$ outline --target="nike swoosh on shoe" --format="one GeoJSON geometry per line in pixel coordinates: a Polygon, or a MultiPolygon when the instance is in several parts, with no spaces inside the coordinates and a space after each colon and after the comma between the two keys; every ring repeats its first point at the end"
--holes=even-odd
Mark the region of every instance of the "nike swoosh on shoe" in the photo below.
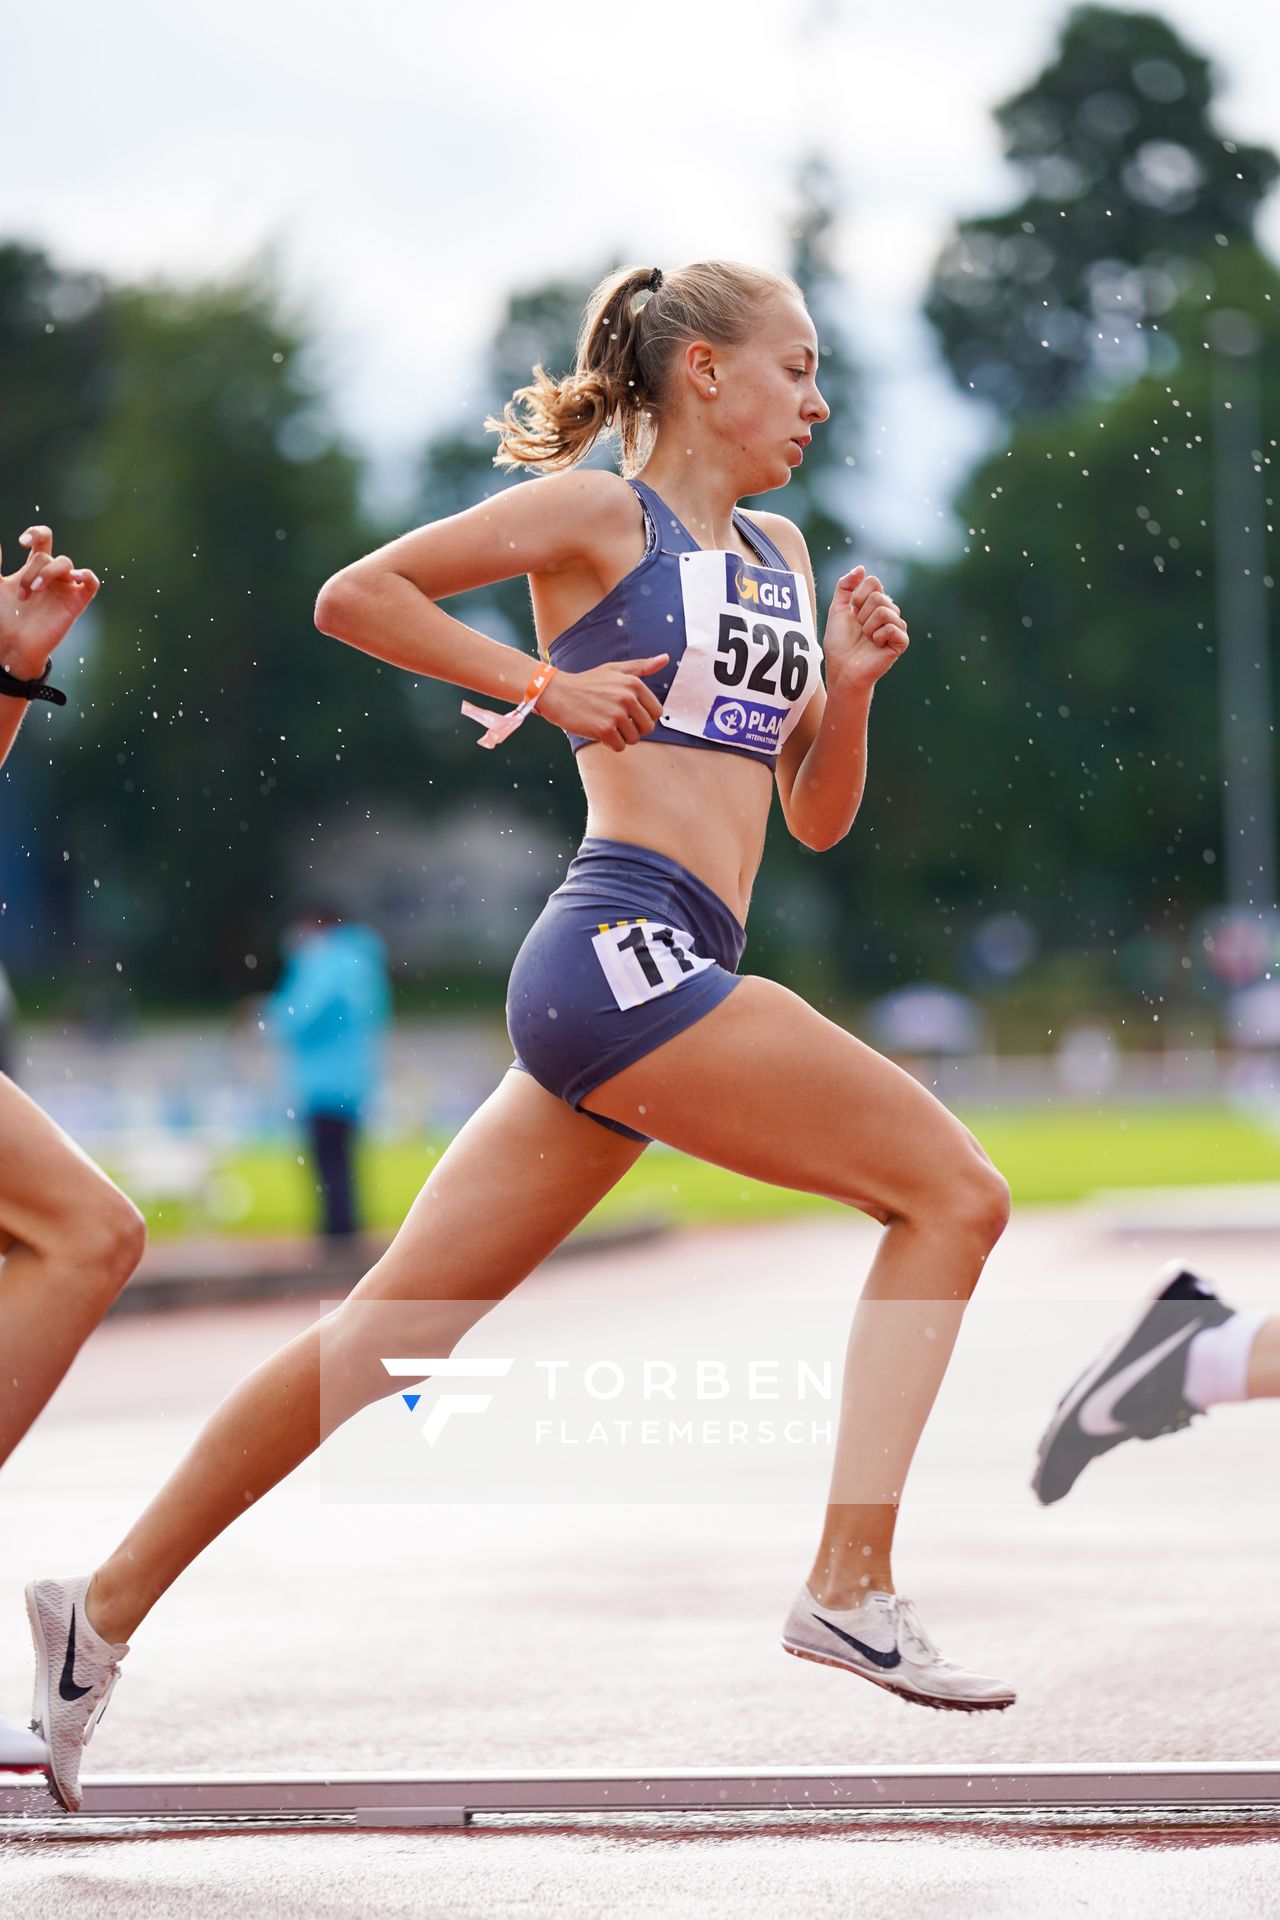
{"type": "Polygon", "coordinates": [[[64,1701],[71,1702],[83,1697],[89,1692],[89,1688],[76,1685],[74,1677],[74,1667],[76,1636],[76,1611],[73,1605],[71,1617],[71,1624],[66,1653],[59,1682],[59,1695],[64,1701]]]}
{"type": "Polygon", "coordinates": [[[886,1652],[871,1647],[816,1613],[811,1617],[842,1639],[861,1655],[881,1670],[890,1670],[901,1663],[902,1655],[896,1647],[886,1652]]]}
{"type": "Polygon", "coordinates": [[[1190,1340],[1200,1329],[1199,1320],[1178,1329],[1155,1348],[1149,1349],[1098,1387],[1081,1402],[1076,1415],[1078,1425],[1084,1433],[1097,1438],[1121,1434],[1127,1431],[1125,1425],[1114,1418],[1114,1407],[1133,1387],[1181,1344],[1190,1340]]]}

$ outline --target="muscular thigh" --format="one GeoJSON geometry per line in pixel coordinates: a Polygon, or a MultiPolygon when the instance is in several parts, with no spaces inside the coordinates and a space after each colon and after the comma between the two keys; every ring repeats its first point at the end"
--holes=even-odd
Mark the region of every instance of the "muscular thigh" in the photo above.
{"type": "Polygon", "coordinates": [[[686,1030],[591,1092],[587,1107],[700,1157],[763,1181],[830,1196],[883,1219],[910,1212],[936,1194],[941,1183],[987,1159],[973,1135],[917,1081],[779,984],[748,975],[727,1000],[686,1030]]]}
{"type": "Polygon", "coordinates": [[[0,1255],[16,1242],[43,1250],[56,1239],[64,1239],[69,1222],[74,1225],[95,1202],[114,1194],[113,1184],[73,1140],[27,1095],[8,1078],[0,1074],[0,1255]]]}
{"type": "Polygon", "coordinates": [[[513,1070],[456,1136],[424,1184],[391,1247],[355,1290],[350,1299],[435,1299],[489,1301],[501,1299],[563,1240],[640,1157],[645,1145],[606,1130],[539,1086],[528,1074],[513,1070]]]}

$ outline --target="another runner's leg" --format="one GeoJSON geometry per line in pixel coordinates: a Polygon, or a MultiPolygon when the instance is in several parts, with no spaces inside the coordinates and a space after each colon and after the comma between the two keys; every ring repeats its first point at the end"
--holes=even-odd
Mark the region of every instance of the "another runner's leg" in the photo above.
{"type": "Polygon", "coordinates": [[[678,1036],[590,1093],[586,1106],[691,1153],[757,1179],[828,1196],[867,1212],[886,1225],[857,1307],[848,1346],[831,1497],[810,1580],[811,1594],[833,1609],[852,1605],[869,1589],[892,1592],[891,1548],[906,1474],[946,1368],[966,1304],[1008,1216],[1008,1187],[972,1135],[914,1079],[777,984],[749,975],[721,1005],[678,1036]]]}
{"type": "Polygon", "coordinates": [[[64,1376],[74,1356],[119,1293],[142,1255],[146,1227],[137,1209],[51,1119],[11,1081],[0,1074],[0,1356],[0,1463],[7,1459],[64,1376]]]}
{"type": "Polygon", "coordinates": [[[185,1567],[242,1512],[301,1463],[340,1422],[409,1382],[391,1382],[381,1364],[377,1317],[361,1310],[382,1302],[421,1302],[421,1343],[404,1350],[443,1354],[544,1259],[634,1164],[644,1146],[581,1116],[522,1072],[512,1071],[453,1141],[420,1192],[393,1244],[342,1304],[268,1359],[219,1405],[192,1448],[120,1545],[95,1573],[87,1609],[92,1626],[108,1642],[123,1643],[185,1567]]]}

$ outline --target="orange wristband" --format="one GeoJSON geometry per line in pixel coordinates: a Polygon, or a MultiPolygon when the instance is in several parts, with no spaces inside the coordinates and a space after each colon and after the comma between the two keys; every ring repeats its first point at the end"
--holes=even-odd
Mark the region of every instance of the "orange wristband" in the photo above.
{"type": "Polygon", "coordinates": [[[535,708],[538,699],[558,669],[548,662],[544,662],[531,676],[522,695],[520,704],[531,709],[535,708]]]}
{"type": "Polygon", "coordinates": [[[536,708],[537,702],[558,669],[547,661],[538,667],[531,676],[516,707],[502,715],[464,701],[461,708],[463,714],[486,727],[487,731],[482,735],[477,744],[486,748],[493,748],[504,740],[521,725],[528,714],[536,708]]]}

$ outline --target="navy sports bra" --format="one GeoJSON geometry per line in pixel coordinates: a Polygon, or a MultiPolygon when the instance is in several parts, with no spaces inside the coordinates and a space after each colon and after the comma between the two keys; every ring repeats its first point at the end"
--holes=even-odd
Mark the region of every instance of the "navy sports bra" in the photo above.
{"type": "MultiPolygon", "coordinates": [[[[738,509],[733,522],[761,558],[757,566],[731,551],[701,549],[667,506],[645,482],[629,480],[641,503],[647,529],[643,559],[597,604],[553,641],[550,656],[556,666],[576,673],[602,664],[669,653],[669,665],[644,681],[662,703],[662,719],[640,740],[744,754],[773,766],[782,745],[821,682],[821,656],[806,579],[789,568],[775,544],[738,509]]],[[[575,753],[591,740],[564,730],[575,753]]]]}

